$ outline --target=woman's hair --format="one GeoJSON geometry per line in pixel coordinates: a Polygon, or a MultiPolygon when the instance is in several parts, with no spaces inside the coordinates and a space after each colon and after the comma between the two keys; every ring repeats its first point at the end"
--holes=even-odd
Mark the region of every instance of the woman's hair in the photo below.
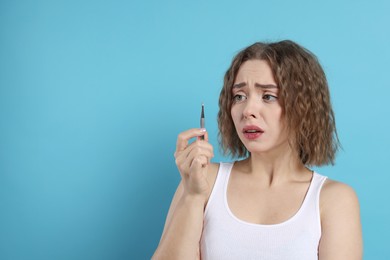
{"type": "Polygon", "coordinates": [[[269,64],[279,88],[279,97],[288,131],[290,144],[298,153],[303,164],[319,166],[329,164],[334,164],[335,156],[339,146],[339,142],[336,130],[334,113],[332,109],[327,81],[324,72],[315,55],[306,49],[291,41],[287,40],[279,42],[267,43],[258,42],[240,51],[234,58],[224,77],[224,82],[219,99],[218,125],[219,129],[219,140],[224,154],[229,154],[233,157],[243,157],[248,156],[249,152],[238,137],[231,115],[232,98],[232,87],[240,67],[245,62],[249,60],[264,60],[269,64]]]}

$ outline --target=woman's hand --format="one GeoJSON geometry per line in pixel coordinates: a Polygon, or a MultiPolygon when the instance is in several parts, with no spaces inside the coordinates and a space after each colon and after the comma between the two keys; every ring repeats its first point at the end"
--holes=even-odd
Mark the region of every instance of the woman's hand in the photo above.
{"type": "Polygon", "coordinates": [[[176,150],[174,155],[176,160],[176,164],[181,175],[184,188],[184,195],[189,195],[199,197],[206,201],[210,187],[206,177],[208,166],[212,157],[214,156],[213,151],[213,147],[208,142],[208,135],[205,129],[195,128],[197,129],[190,129],[179,134],[178,136],[176,150]],[[196,137],[198,139],[189,145],[189,140],[196,137]],[[200,140],[202,136],[204,136],[204,140],[200,140]]]}
{"type": "Polygon", "coordinates": [[[176,159],[176,163],[182,178],[173,199],[170,207],[162,236],[158,247],[152,258],[153,259],[200,259],[199,250],[201,236],[203,228],[204,210],[211,187],[208,182],[206,177],[208,170],[212,172],[210,165],[210,160],[213,156],[213,148],[208,142],[208,136],[205,129],[190,129],[178,135],[176,151],[174,155],[176,159]],[[189,145],[189,140],[196,137],[196,140],[189,145]]]}

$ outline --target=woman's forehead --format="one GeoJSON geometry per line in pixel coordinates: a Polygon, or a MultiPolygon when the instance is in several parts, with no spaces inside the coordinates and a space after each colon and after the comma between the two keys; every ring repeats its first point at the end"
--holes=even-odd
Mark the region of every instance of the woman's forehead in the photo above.
{"type": "Polygon", "coordinates": [[[235,79],[234,84],[246,83],[248,84],[251,82],[256,83],[260,85],[276,85],[275,79],[272,71],[267,61],[261,60],[248,60],[241,65],[239,69],[235,79]]]}

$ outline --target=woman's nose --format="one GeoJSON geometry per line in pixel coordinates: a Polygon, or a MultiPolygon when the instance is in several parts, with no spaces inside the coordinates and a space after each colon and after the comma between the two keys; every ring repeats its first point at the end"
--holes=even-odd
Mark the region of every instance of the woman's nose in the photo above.
{"type": "Polygon", "coordinates": [[[260,108],[259,107],[259,102],[257,99],[253,98],[248,98],[245,103],[245,106],[243,112],[243,116],[246,118],[257,118],[257,114],[258,114],[260,108]]]}

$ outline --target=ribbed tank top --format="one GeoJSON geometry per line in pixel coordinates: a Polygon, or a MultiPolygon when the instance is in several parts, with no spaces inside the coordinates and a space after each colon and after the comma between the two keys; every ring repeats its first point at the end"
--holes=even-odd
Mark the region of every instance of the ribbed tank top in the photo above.
{"type": "Polygon", "coordinates": [[[319,206],[319,195],[322,186],[327,177],[314,172],[310,185],[302,204],[297,213],[287,220],[278,224],[263,225],[246,222],[237,218],[230,210],[227,201],[227,186],[233,163],[220,163],[220,165],[214,186],[204,213],[204,220],[203,231],[200,244],[201,258],[203,260],[251,259],[272,260],[313,260],[318,259],[318,247],[321,234],[321,228],[319,206]]]}

